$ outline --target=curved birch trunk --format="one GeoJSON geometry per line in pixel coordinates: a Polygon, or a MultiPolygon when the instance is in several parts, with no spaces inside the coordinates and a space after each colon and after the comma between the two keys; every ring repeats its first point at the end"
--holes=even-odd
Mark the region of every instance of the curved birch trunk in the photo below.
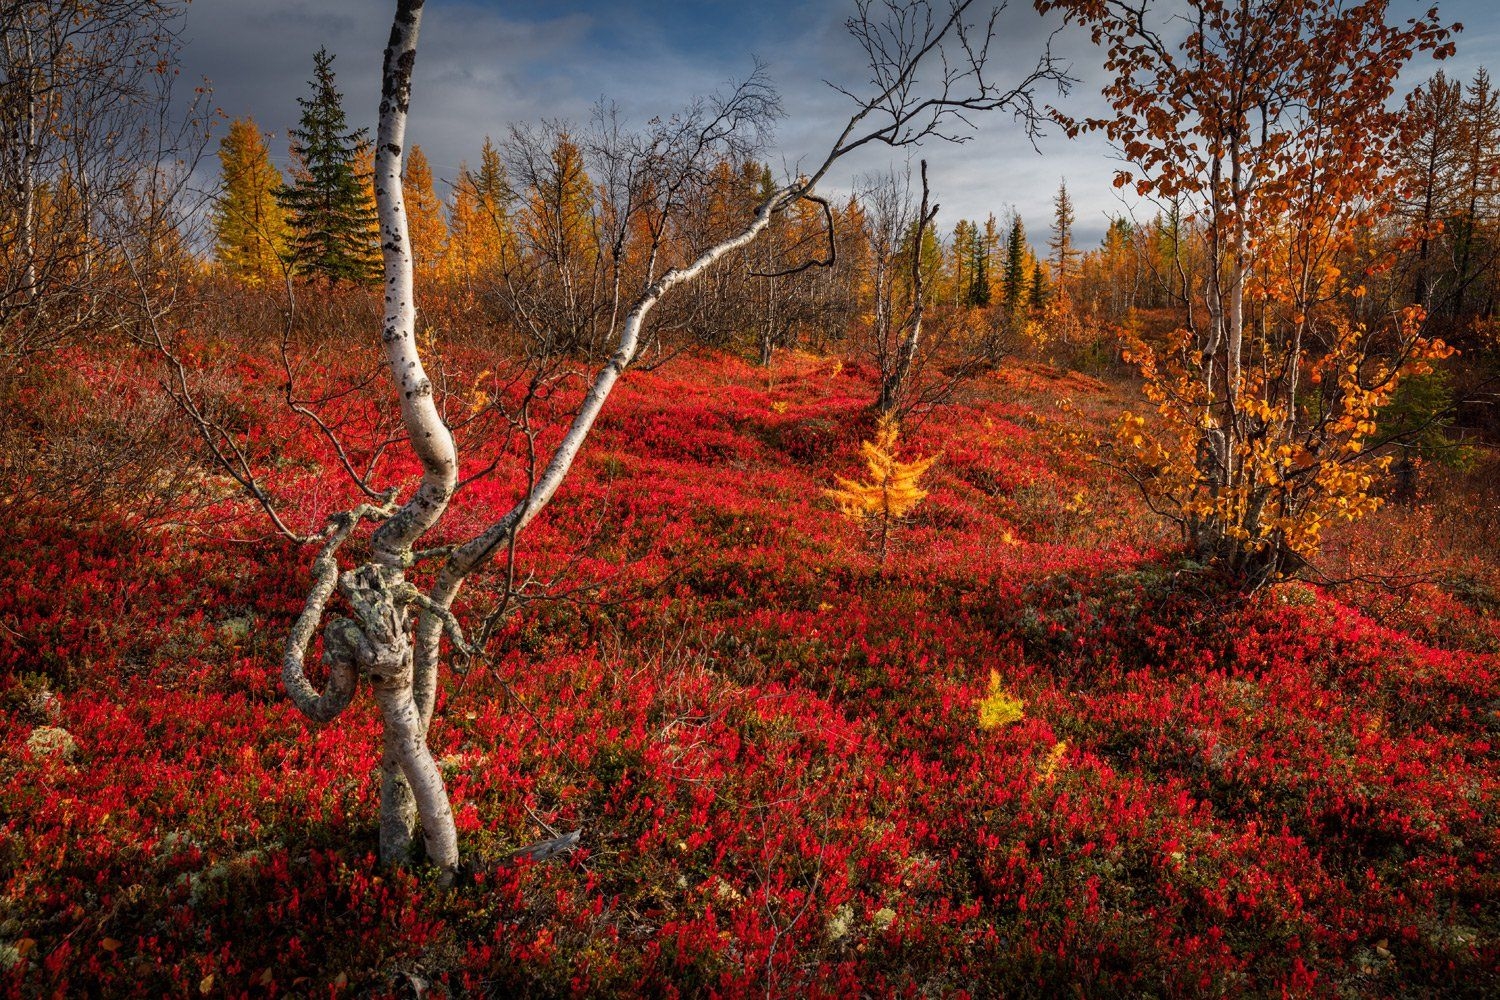
{"type": "Polygon", "coordinates": [[[385,727],[380,828],[382,861],[400,861],[409,852],[414,812],[421,822],[429,862],[450,873],[458,866],[457,834],[443,782],[426,744],[426,728],[414,694],[414,655],[409,639],[410,615],[403,570],[415,542],[441,518],[456,487],[458,462],[452,436],[441,417],[416,344],[414,270],[401,179],[402,162],[414,64],[423,0],[399,0],[384,56],[374,182],[384,266],[385,316],[382,336],[407,435],[424,469],[421,484],[409,501],[374,533],[374,560],[387,571],[380,612],[393,617],[390,632],[382,632],[376,658],[393,669],[371,679],[385,727]]]}
{"type": "MultiPolygon", "coordinates": [[[[368,677],[383,720],[381,859],[393,863],[405,860],[419,821],[429,860],[450,877],[459,861],[455,824],[442,779],[426,742],[436,700],[441,637],[445,631],[467,651],[450,609],[468,575],[483,567],[545,508],[563,483],[614,386],[640,350],[645,324],[654,307],[676,286],[694,281],[717,262],[754,241],[777,215],[799,199],[819,200],[811,191],[836,160],[870,142],[905,145],[937,131],[944,115],[1013,105],[1029,109],[1031,81],[1057,77],[1048,57],[1019,89],[1002,93],[976,72],[945,77],[937,97],[920,100],[906,95],[918,65],[958,23],[972,0],[956,0],[946,19],[932,24],[892,58],[871,47],[872,59],[892,59],[887,88],[853,115],[821,165],[810,177],[773,191],[739,233],[705,250],[687,266],[668,270],[639,293],[622,324],[615,350],[596,373],[561,441],[523,499],[482,533],[452,550],[425,596],[404,578],[418,540],[441,519],[456,489],[458,463],[453,439],[437,407],[416,343],[413,266],[400,177],[416,44],[424,0],[398,0],[384,63],[375,163],[375,186],[384,268],[385,317],[382,338],[408,438],[424,470],[419,487],[400,509],[363,507],[335,518],[315,567],[315,584],[290,636],[283,664],[284,684],[298,708],[315,721],[331,721],[348,705],[360,673],[368,677]],[[331,620],[323,644],[332,675],[324,692],[315,691],[303,672],[303,657],[336,587],[355,615],[331,620]],[[371,561],[339,575],[335,556],[340,544],[363,517],[384,519],[373,535],[371,561]],[[890,120],[861,134],[856,128],[879,107],[890,120]],[[957,81],[973,81],[978,93],[963,100],[949,95],[957,81]]],[[[693,156],[703,154],[712,143],[707,134],[693,156]]]]}
{"type": "Polygon", "coordinates": [[[415,590],[403,577],[414,543],[441,518],[457,482],[457,458],[452,438],[438,411],[416,344],[413,264],[400,177],[412,72],[423,0],[399,0],[384,60],[375,167],[375,188],[384,264],[385,314],[382,338],[409,440],[421,463],[424,476],[415,494],[398,510],[375,512],[387,517],[372,536],[372,562],[338,577],[335,551],[363,514],[343,515],[315,566],[316,583],[289,639],[283,666],[284,684],[300,710],[316,721],[330,721],[348,705],[360,671],[368,677],[384,723],[380,833],[381,861],[394,864],[407,859],[416,821],[420,820],[430,862],[449,874],[458,866],[457,835],[445,788],[426,743],[426,726],[414,692],[415,659],[410,637],[415,590]],[[306,648],[336,585],[356,614],[354,619],[335,618],[325,630],[325,657],[332,671],[327,689],[319,695],[308,683],[302,668],[306,648]]]}

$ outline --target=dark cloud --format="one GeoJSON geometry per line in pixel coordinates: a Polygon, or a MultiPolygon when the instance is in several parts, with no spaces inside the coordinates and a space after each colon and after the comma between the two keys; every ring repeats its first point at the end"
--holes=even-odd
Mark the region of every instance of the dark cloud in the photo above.
{"type": "MultiPolygon", "coordinates": [[[[851,0],[649,2],[645,0],[565,0],[541,5],[477,0],[429,0],[416,78],[412,139],[423,146],[440,178],[454,177],[460,160],[474,160],[485,135],[502,137],[510,123],[547,117],[583,122],[601,95],[617,103],[637,123],[750,73],[756,57],[766,63],[788,110],[770,158],[788,171],[820,159],[851,110],[850,102],[824,84],[826,79],[860,92],[869,74],[842,23],[853,9],[851,0]]],[[[339,55],[335,66],[351,122],[373,126],[381,53],[389,28],[389,3],[382,0],[194,0],[188,12],[185,71],[212,79],[216,104],[230,116],[253,115],[262,127],[282,137],[297,118],[296,98],[305,94],[314,51],[322,44],[339,55]]],[[[1068,141],[1055,126],[1033,148],[1018,125],[1001,112],[983,119],[977,136],[965,144],[934,143],[914,152],[870,149],[842,166],[831,186],[847,192],[858,175],[926,156],[945,230],[959,219],[1018,210],[1038,240],[1050,222],[1052,196],[1065,178],[1075,205],[1079,243],[1097,242],[1111,217],[1129,209],[1110,185],[1115,165],[1098,136],[1068,141]]],[[[1001,16],[996,65],[1003,73],[1023,74],[1048,43],[1079,80],[1070,96],[1041,95],[1076,116],[1100,113],[1101,60],[1084,33],[1036,15],[1029,2],[1014,0],[1001,16]]],[[[1444,13],[1467,24],[1450,71],[1466,76],[1500,45],[1500,18],[1485,0],[1442,3],[1444,13]]],[[[1428,4],[1395,0],[1392,16],[1419,15],[1428,4]]],[[[284,138],[272,146],[284,164],[284,138]]]]}

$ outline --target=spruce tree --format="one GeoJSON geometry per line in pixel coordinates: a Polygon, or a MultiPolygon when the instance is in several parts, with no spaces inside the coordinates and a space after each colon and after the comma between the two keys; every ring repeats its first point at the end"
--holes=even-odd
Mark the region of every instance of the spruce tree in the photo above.
{"type": "Polygon", "coordinates": [[[986,238],[982,235],[976,225],[970,231],[968,286],[965,297],[965,304],[971,307],[983,308],[988,307],[991,301],[989,271],[990,246],[986,238]]]}
{"type": "Polygon", "coordinates": [[[302,110],[299,127],[291,131],[291,151],[296,162],[293,185],[281,189],[277,196],[288,215],[292,236],[290,250],[294,268],[301,274],[323,277],[331,281],[377,282],[382,268],[377,241],[372,241],[370,233],[376,229],[376,213],[364,178],[360,177],[356,165],[359,152],[367,141],[366,129],[349,130],[332,69],[333,55],[321,47],[314,57],[315,67],[311,98],[298,98],[302,110]]]}
{"type": "Polygon", "coordinates": [[[1039,261],[1034,263],[1031,276],[1031,284],[1029,298],[1031,308],[1039,313],[1045,305],[1049,296],[1046,275],[1042,265],[1039,261]]]}
{"type": "Polygon", "coordinates": [[[979,237],[979,266],[976,270],[974,298],[975,304],[981,308],[988,308],[994,302],[994,269],[1000,262],[1001,237],[998,222],[994,214],[990,213],[987,218],[982,233],[979,237]]]}
{"type": "Polygon", "coordinates": [[[1016,215],[1010,228],[1007,240],[1006,257],[1002,280],[1005,309],[1014,315],[1026,303],[1028,274],[1027,263],[1027,246],[1023,222],[1020,216],[1016,215]]]}

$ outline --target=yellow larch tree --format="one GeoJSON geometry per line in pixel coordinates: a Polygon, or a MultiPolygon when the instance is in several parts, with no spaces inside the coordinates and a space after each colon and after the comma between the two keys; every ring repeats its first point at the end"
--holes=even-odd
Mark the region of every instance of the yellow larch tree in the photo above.
{"type": "Polygon", "coordinates": [[[450,211],[451,224],[446,269],[450,280],[464,289],[472,290],[476,282],[499,271],[508,254],[514,254],[515,241],[509,213],[512,194],[503,162],[493,142],[487,137],[482,148],[479,170],[473,171],[465,164],[461,164],[450,211]]]}
{"type": "Polygon", "coordinates": [[[548,155],[529,178],[519,222],[527,244],[534,253],[544,258],[564,281],[574,281],[591,266],[597,251],[593,220],[594,188],[585,166],[582,150],[567,132],[559,132],[548,155]]]}
{"type": "Polygon", "coordinates": [[[444,217],[441,203],[434,191],[432,172],[428,161],[420,146],[413,144],[403,172],[403,191],[413,253],[415,271],[419,281],[427,282],[436,279],[448,251],[449,229],[444,217]]]}
{"type": "Polygon", "coordinates": [[[222,185],[213,214],[216,260],[226,273],[252,284],[259,284],[281,277],[287,247],[287,224],[285,214],[274,193],[284,184],[281,172],[272,164],[264,138],[252,118],[247,117],[233,120],[219,147],[222,185]]]}
{"type": "Polygon", "coordinates": [[[869,479],[863,482],[835,476],[837,487],[823,491],[844,515],[857,522],[877,540],[880,564],[885,565],[891,533],[929,493],[920,486],[921,479],[940,456],[920,457],[904,463],[898,459],[899,425],[892,417],[881,417],[874,441],[861,442],[860,452],[866,463],[869,479]]]}

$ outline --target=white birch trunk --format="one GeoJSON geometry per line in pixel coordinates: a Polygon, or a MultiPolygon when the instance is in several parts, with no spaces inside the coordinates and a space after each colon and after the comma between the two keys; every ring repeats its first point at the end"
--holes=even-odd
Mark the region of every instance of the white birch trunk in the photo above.
{"type": "MultiPolygon", "coordinates": [[[[416,542],[440,520],[456,488],[458,463],[453,440],[437,407],[416,343],[413,267],[400,175],[418,31],[424,0],[398,0],[384,65],[375,165],[375,190],[382,244],[385,304],[383,340],[406,431],[424,472],[417,491],[399,510],[363,508],[338,517],[315,567],[317,581],[291,634],[283,666],[284,684],[299,709],[315,720],[330,721],[347,705],[359,671],[368,676],[383,717],[381,856],[388,863],[404,859],[413,831],[413,811],[420,818],[429,860],[449,875],[459,864],[456,831],[445,788],[426,742],[436,697],[441,636],[446,628],[459,640],[450,609],[468,575],[486,564],[541,512],[561,487],[614,386],[641,349],[645,324],[656,304],[676,286],[694,281],[717,262],[754,241],[787,206],[807,196],[836,160],[870,142],[905,145],[935,131],[943,108],[986,110],[1023,100],[1029,109],[1028,85],[1004,95],[972,73],[980,88],[977,97],[950,101],[948,87],[970,76],[947,76],[939,87],[940,96],[921,101],[901,95],[914,79],[917,65],[958,22],[971,0],[956,1],[948,16],[892,63],[893,76],[884,92],[853,115],[821,166],[808,178],[777,190],[763,202],[741,232],[710,247],[689,265],[669,270],[644,288],[623,320],[615,351],[596,373],[564,435],[525,497],[488,529],[452,551],[425,597],[404,579],[416,542]],[[332,620],[325,631],[325,651],[333,672],[325,692],[313,690],[303,671],[303,656],[336,584],[356,616],[332,620]],[[338,576],[335,556],[338,546],[364,516],[386,518],[373,536],[371,562],[338,576]],[[890,112],[894,120],[860,135],[855,128],[878,107],[890,112]],[[914,128],[911,123],[919,114],[932,121],[914,128]],[[421,606],[413,636],[413,605],[421,606]]],[[[888,56],[871,50],[877,63],[888,56]]]]}
{"type": "MultiPolygon", "coordinates": [[[[660,299],[676,286],[694,280],[722,258],[754,241],[769,225],[773,217],[796,197],[795,188],[783,188],[764,201],[744,231],[707,249],[687,267],[669,269],[640,296],[627,314],[615,352],[597,373],[564,437],[527,495],[491,527],[457,549],[442,568],[429,594],[433,607],[447,611],[469,575],[484,565],[541,512],[560,488],[611,391],[640,348],[645,322],[660,299]]],[[[416,646],[416,693],[424,728],[430,725],[435,698],[440,638],[445,624],[433,610],[424,610],[419,619],[416,646]]]]}

